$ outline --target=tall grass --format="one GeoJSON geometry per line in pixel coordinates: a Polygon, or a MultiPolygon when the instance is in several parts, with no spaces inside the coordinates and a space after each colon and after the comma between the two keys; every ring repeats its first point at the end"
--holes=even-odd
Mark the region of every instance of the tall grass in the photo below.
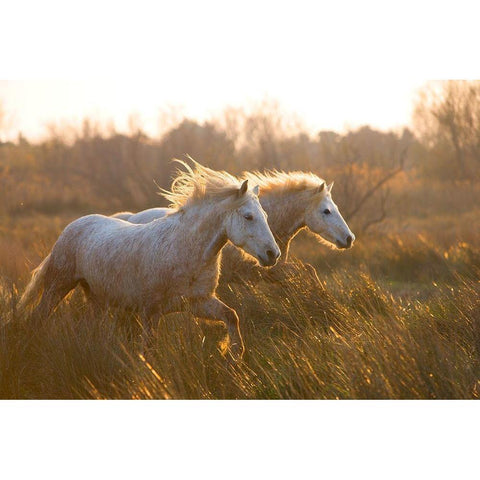
{"type": "MultiPolygon", "coordinates": [[[[455,244],[445,254],[427,241],[401,244],[388,240],[383,243],[383,260],[368,269],[352,251],[336,257],[334,252],[325,252],[329,265],[318,258],[315,264],[320,281],[298,259],[274,281],[268,276],[220,286],[218,293],[240,316],[247,351],[243,362],[237,365],[228,363],[219,350],[226,334],[223,324],[196,322],[189,314],[173,314],[158,318],[146,345],[142,340],[140,322],[134,314],[111,311],[99,318],[92,315],[80,295],[74,295],[60,306],[51,318],[40,325],[15,320],[16,289],[13,283],[3,282],[0,297],[0,397],[5,398],[69,398],[213,399],[236,398],[246,399],[335,398],[477,398],[480,394],[480,320],[479,249],[469,244],[455,244]],[[404,289],[413,284],[414,290],[404,289]]],[[[311,253],[304,244],[303,251],[306,258],[311,253]]]]}

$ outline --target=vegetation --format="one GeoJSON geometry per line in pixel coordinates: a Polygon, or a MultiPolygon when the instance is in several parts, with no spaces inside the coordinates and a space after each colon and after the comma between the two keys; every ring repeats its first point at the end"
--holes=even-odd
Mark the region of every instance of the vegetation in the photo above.
{"type": "MultiPolygon", "coordinates": [[[[478,227],[480,192],[473,165],[479,161],[472,125],[478,114],[474,113],[470,122],[453,122],[454,129],[444,130],[446,109],[463,92],[478,89],[478,81],[429,85],[416,104],[415,131],[379,132],[367,127],[341,135],[333,132],[306,133],[299,122],[288,122],[275,105],[263,105],[254,113],[228,109],[223,117],[201,124],[185,118],[158,139],[150,139],[137,129],[126,135],[104,131],[87,120],[81,132],[52,132],[47,140],[33,145],[23,138],[0,145],[0,398],[476,398],[480,397],[480,248],[478,227]],[[286,269],[282,281],[270,282],[268,277],[229,284],[221,282],[218,293],[240,316],[247,352],[241,365],[228,365],[218,350],[226,334],[222,325],[195,321],[188,314],[162,316],[142,355],[140,321],[135,314],[111,310],[99,319],[86,308],[81,292],[74,292],[42,326],[18,321],[15,306],[32,270],[45,256],[64,227],[77,216],[94,212],[109,214],[119,210],[136,210],[161,205],[156,186],[168,187],[173,168],[169,159],[186,152],[213,168],[223,168],[237,174],[246,169],[267,168],[311,170],[330,181],[335,180],[333,196],[358,238],[353,249],[343,252],[329,250],[304,233],[293,242],[293,268],[286,269]],[[451,131],[457,131],[467,175],[454,163],[459,159],[451,131]],[[315,266],[319,279],[314,277],[302,262],[315,266]]],[[[468,103],[471,112],[480,112],[479,97],[471,94],[468,103]]]]}

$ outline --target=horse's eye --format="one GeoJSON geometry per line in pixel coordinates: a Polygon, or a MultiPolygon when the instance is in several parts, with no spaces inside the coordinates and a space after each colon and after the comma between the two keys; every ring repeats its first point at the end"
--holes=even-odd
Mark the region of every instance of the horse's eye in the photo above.
{"type": "Polygon", "coordinates": [[[329,215],[331,213],[329,209],[325,209],[323,212],[324,214],[329,215]]]}
{"type": "Polygon", "coordinates": [[[251,221],[249,220],[253,220],[253,218],[252,214],[245,214],[244,217],[245,219],[251,221]]]}

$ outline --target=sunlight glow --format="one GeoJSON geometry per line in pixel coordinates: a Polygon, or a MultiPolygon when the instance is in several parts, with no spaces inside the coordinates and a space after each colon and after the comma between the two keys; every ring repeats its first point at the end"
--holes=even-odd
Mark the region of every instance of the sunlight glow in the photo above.
{"type": "Polygon", "coordinates": [[[477,41],[476,15],[467,14],[469,6],[458,0],[454,11],[447,5],[430,2],[403,2],[401,6],[373,0],[362,2],[282,2],[246,0],[238,5],[215,0],[163,2],[95,2],[88,0],[77,4],[73,16],[70,7],[57,0],[28,4],[29,15],[25,17],[23,1],[9,2],[4,18],[22,18],[22,36],[14,22],[3,22],[0,41],[9,47],[3,50],[0,78],[13,79],[0,81],[0,101],[12,120],[8,135],[15,137],[19,130],[27,137],[40,137],[46,133],[45,123],[79,123],[87,116],[102,123],[112,121],[121,132],[127,129],[129,116],[134,113],[148,135],[159,135],[159,112],[175,107],[188,117],[201,121],[218,114],[227,106],[248,108],[266,98],[277,100],[286,113],[297,113],[311,133],[323,129],[341,131],[367,124],[385,130],[409,124],[415,91],[431,78],[450,78],[470,72],[479,63],[471,61],[477,41]],[[452,34],[451,29],[456,14],[463,24],[452,34]],[[451,34],[445,36],[446,23],[451,34]]]}
{"type": "Polygon", "coordinates": [[[304,82],[300,90],[284,81],[268,90],[261,85],[246,91],[239,85],[220,88],[213,82],[192,87],[167,79],[155,81],[61,80],[38,80],[0,81],[0,99],[6,112],[13,116],[8,136],[15,138],[19,131],[28,138],[39,139],[47,133],[47,125],[52,124],[62,127],[67,125],[79,127],[85,117],[105,125],[112,123],[118,131],[128,131],[131,116],[149,136],[156,137],[161,133],[161,113],[176,109],[179,114],[201,121],[217,116],[228,106],[250,108],[266,98],[278,100],[284,114],[297,114],[311,133],[321,130],[342,131],[368,124],[375,128],[386,130],[399,128],[409,124],[414,92],[423,82],[415,82],[358,80],[354,82],[332,80],[304,82]]]}

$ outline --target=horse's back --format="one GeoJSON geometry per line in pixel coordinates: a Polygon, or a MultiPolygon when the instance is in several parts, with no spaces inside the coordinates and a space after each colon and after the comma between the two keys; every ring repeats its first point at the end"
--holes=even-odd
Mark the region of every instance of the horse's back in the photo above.
{"type": "Polygon", "coordinates": [[[118,212],[112,215],[111,214],[111,218],[117,218],[123,220],[128,221],[129,218],[135,214],[133,212],[125,211],[121,211],[123,212],[118,212]]]}
{"type": "Polygon", "coordinates": [[[171,209],[167,208],[158,207],[156,208],[152,208],[133,214],[127,219],[130,223],[139,224],[145,224],[157,219],[162,218],[172,211],[171,209]]]}
{"type": "MultiPolygon", "coordinates": [[[[113,218],[98,214],[91,214],[79,218],[73,221],[63,230],[56,242],[52,250],[55,258],[72,257],[78,258],[79,255],[92,255],[99,258],[103,257],[108,257],[110,252],[117,250],[121,244],[129,243],[131,247],[135,242],[135,232],[130,230],[137,230],[139,226],[117,218],[113,218]]],[[[128,245],[123,248],[127,251],[128,245]]]]}
{"type": "Polygon", "coordinates": [[[84,256],[88,257],[89,255],[97,257],[102,261],[113,260],[122,256],[128,257],[137,256],[140,260],[148,257],[155,258],[175,246],[176,229],[181,221],[177,216],[171,215],[156,222],[145,224],[136,224],[116,218],[97,214],[92,214],[77,219],[68,225],[62,233],[57,242],[70,245],[84,256]]]}
{"type": "Polygon", "coordinates": [[[103,233],[120,230],[131,226],[130,223],[119,218],[110,217],[99,214],[91,214],[79,218],[71,222],[64,230],[61,236],[69,236],[73,235],[82,237],[86,237],[103,233]]]}

